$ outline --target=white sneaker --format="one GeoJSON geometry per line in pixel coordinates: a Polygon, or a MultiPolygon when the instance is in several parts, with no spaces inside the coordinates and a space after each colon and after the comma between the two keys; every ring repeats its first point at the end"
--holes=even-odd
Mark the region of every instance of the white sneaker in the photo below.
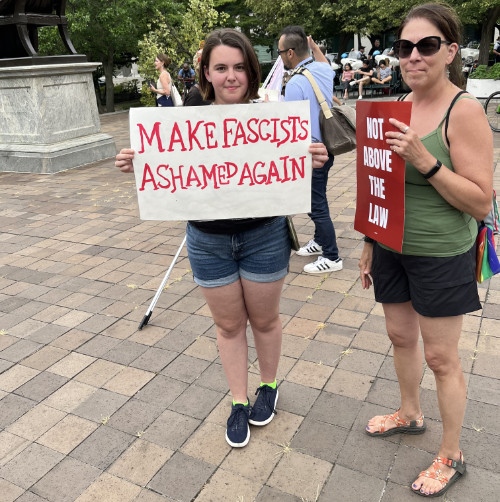
{"type": "Polygon", "coordinates": [[[334,261],[326,258],[321,255],[315,262],[305,265],[303,270],[307,273],[315,274],[322,273],[327,273],[342,270],[343,264],[341,257],[334,261]]]}
{"type": "Polygon", "coordinates": [[[357,84],[357,82],[358,81],[354,80],[349,83],[349,84],[351,87],[357,84]]]}
{"type": "Polygon", "coordinates": [[[306,245],[302,247],[297,251],[296,250],[296,255],[303,256],[322,255],[322,247],[313,240],[315,239],[311,239],[306,245]]]}
{"type": "Polygon", "coordinates": [[[359,96],[357,99],[360,100],[364,98],[362,97],[364,96],[360,95],[359,96]]]}

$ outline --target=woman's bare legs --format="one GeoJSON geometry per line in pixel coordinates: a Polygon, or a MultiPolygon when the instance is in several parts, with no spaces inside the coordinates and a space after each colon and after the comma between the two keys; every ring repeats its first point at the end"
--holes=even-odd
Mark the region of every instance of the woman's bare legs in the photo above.
{"type": "MultiPolygon", "coordinates": [[[[463,316],[432,318],[419,316],[426,361],[429,367],[433,371],[436,380],[437,394],[443,429],[443,434],[438,456],[458,460],[460,456],[460,436],[466,404],[466,387],[458,353],[458,344],[462,327],[463,316]]],[[[425,477],[420,477],[414,482],[413,489],[419,489],[425,493],[433,493],[442,489],[443,485],[439,481],[425,477]]],[[[456,472],[451,467],[440,465],[444,475],[449,478],[456,472]]]]}
{"type": "MultiPolygon", "coordinates": [[[[414,310],[410,302],[396,304],[383,304],[386,321],[387,332],[393,344],[394,362],[400,388],[401,400],[400,417],[405,420],[416,420],[421,414],[419,395],[419,388],[422,375],[422,353],[418,343],[419,335],[418,315],[414,310]]],[[[368,423],[368,432],[374,432],[378,431],[382,420],[382,416],[375,416],[368,423]]],[[[391,429],[397,425],[391,420],[387,420],[385,429],[391,429]]]]}
{"type": "MultiPolygon", "coordinates": [[[[383,304],[389,338],[393,343],[395,366],[401,393],[401,406],[400,415],[402,419],[413,420],[420,415],[419,388],[422,372],[422,357],[418,342],[419,327],[422,334],[426,361],[436,378],[437,395],[443,427],[443,435],[438,455],[443,457],[458,460],[460,456],[459,440],[465,410],[466,394],[465,383],[458,354],[458,344],[461,332],[463,316],[436,318],[423,317],[417,314],[409,302],[402,304],[383,304]]],[[[428,477],[420,477],[413,483],[413,488],[429,494],[440,490],[444,487],[441,482],[428,477]]],[[[368,431],[373,432],[379,429],[382,416],[377,416],[368,421],[368,431]]],[[[456,472],[451,467],[440,465],[443,474],[449,478],[456,472]]],[[[394,427],[394,423],[388,419],[386,429],[394,427]]]]}
{"type": "Polygon", "coordinates": [[[372,78],[372,82],[376,83],[377,84],[382,84],[390,82],[392,79],[392,75],[381,80],[377,78],[372,78]]]}

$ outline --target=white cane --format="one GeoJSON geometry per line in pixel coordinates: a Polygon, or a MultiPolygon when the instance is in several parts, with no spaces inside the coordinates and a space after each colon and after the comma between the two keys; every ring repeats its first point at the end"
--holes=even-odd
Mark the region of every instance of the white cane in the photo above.
{"type": "Polygon", "coordinates": [[[148,324],[150,318],[153,310],[158,300],[159,299],[168,279],[171,272],[175,264],[186,241],[186,236],[185,236],[177,252],[174,257],[172,262],[165,275],[150,305],[146,314],[139,325],[138,330],[142,330],[143,327],[148,324]]]}

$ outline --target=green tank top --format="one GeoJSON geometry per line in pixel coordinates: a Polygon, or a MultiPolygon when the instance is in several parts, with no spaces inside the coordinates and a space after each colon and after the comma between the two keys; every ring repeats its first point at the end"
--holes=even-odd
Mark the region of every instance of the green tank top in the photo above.
{"type": "MultiPolygon", "coordinates": [[[[469,250],[475,242],[477,234],[477,221],[471,216],[457,209],[448,203],[414,166],[407,162],[405,166],[405,218],[402,254],[407,255],[446,257],[459,255],[469,250]]],[[[445,115],[436,129],[425,136],[421,140],[426,149],[447,168],[454,171],[451,161],[449,151],[443,140],[442,133],[442,125],[447,115],[445,115]]],[[[469,95],[462,95],[457,99],[468,98],[476,99],[469,95]]]]}

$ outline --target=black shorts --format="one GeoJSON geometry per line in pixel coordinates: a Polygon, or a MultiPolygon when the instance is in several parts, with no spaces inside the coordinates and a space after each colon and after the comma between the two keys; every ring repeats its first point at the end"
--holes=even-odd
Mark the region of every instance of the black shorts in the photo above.
{"type": "Polygon", "coordinates": [[[393,251],[387,250],[374,243],[373,251],[372,274],[376,301],[382,303],[403,303],[410,300],[415,311],[421,315],[428,317],[443,317],[460,315],[481,309],[475,275],[475,262],[476,250],[475,245],[468,251],[460,255],[449,257],[433,257],[402,255],[393,251]]]}

